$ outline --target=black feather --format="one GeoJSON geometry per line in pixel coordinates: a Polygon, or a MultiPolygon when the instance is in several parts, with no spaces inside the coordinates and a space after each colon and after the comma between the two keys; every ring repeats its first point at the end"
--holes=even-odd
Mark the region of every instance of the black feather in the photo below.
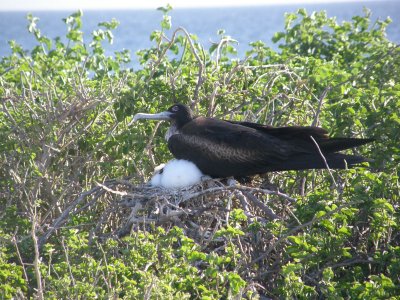
{"type": "Polygon", "coordinates": [[[370,161],[360,156],[342,154],[337,151],[353,148],[373,141],[373,139],[339,138],[329,138],[328,133],[325,129],[310,126],[306,127],[295,126],[289,127],[273,127],[256,123],[219,120],[214,118],[194,117],[188,106],[177,104],[170,108],[166,113],[173,123],[168,135],[168,146],[172,154],[177,158],[192,161],[203,173],[214,177],[247,176],[274,171],[317,169],[323,169],[327,167],[334,169],[340,169],[349,168],[363,162],[370,161]],[[325,159],[321,156],[321,152],[325,159]]]}

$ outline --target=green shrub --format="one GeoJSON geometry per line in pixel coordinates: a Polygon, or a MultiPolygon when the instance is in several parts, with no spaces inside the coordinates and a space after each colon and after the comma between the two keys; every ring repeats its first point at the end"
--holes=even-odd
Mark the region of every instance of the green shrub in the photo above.
{"type": "MultiPolygon", "coordinates": [[[[82,11],[63,19],[67,27],[66,37],[51,39],[41,34],[36,17],[28,16],[29,30],[38,43],[32,50],[25,50],[14,41],[9,42],[13,53],[0,61],[0,94],[2,103],[0,113],[0,299],[42,296],[48,299],[73,298],[150,298],[215,299],[239,297],[255,298],[262,295],[272,298],[310,299],[325,298],[395,299],[400,292],[399,204],[400,77],[400,49],[384,36],[389,20],[371,22],[369,12],[340,24],[322,12],[307,13],[304,9],[286,16],[285,31],[276,34],[273,41],[279,45],[278,53],[261,41],[253,42],[243,62],[233,58],[235,41],[220,30],[220,42],[206,50],[197,40],[196,36],[181,28],[171,32],[170,6],[162,9],[161,29],[149,34],[155,46],[137,51],[142,67],[137,70],[129,69],[130,55],[125,51],[106,56],[102,43],[112,40],[117,21],[99,23],[89,42],[83,42],[82,11]],[[132,115],[141,111],[155,112],[165,109],[175,102],[190,103],[198,114],[258,122],[276,126],[315,125],[327,128],[333,136],[376,137],[376,142],[355,151],[374,159],[370,166],[330,173],[321,171],[270,173],[267,179],[297,201],[292,204],[272,195],[257,194],[257,198],[282,218],[265,222],[253,218],[235,202],[225,220],[213,225],[214,235],[208,243],[191,239],[183,228],[145,226],[136,228],[125,238],[103,238],[124,223],[121,215],[107,221],[100,238],[97,234],[100,220],[118,197],[94,193],[84,198],[90,188],[108,179],[129,177],[137,184],[147,181],[154,166],[171,158],[163,138],[166,128],[150,122],[131,125],[132,115]],[[61,223],[56,223],[64,213],[69,216],[61,223]]],[[[221,195],[224,204],[233,199],[221,195]]]]}

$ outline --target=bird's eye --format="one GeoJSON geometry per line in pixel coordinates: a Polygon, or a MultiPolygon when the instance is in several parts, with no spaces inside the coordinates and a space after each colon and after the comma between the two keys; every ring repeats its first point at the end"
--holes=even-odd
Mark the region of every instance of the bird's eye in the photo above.
{"type": "Polygon", "coordinates": [[[179,109],[179,107],[177,106],[173,106],[172,109],[173,112],[177,112],[179,109]]]}

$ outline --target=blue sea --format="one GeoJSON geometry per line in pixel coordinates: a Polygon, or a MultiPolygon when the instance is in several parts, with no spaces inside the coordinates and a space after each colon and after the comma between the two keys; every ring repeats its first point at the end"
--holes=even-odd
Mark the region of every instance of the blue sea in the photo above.
{"type": "MultiPolygon", "coordinates": [[[[245,51],[250,48],[248,44],[254,41],[261,40],[276,50],[278,45],[273,44],[271,40],[275,32],[282,31],[284,27],[285,13],[294,12],[300,8],[305,8],[308,12],[325,10],[330,17],[336,17],[338,22],[349,20],[355,15],[364,15],[364,8],[370,9],[372,13],[372,21],[381,20],[391,17],[392,21],[387,30],[387,37],[394,42],[400,43],[400,1],[383,1],[352,2],[336,4],[278,5],[254,7],[183,9],[175,9],[170,12],[172,19],[172,31],[178,27],[184,27],[191,33],[195,34],[206,48],[210,47],[213,42],[218,42],[219,38],[217,33],[219,29],[224,29],[226,34],[238,41],[237,49],[239,58],[243,58],[245,51]]],[[[106,47],[108,54],[125,49],[130,49],[133,67],[137,67],[138,63],[135,54],[138,50],[150,47],[152,43],[149,37],[152,31],[160,28],[160,22],[162,18],[162,12],[155,10],[110,10],[108,11],[84,11],[83,20],[83,29],[86,41],[90,41],[91,37],[90,33],[96,28],[99,22],[108,21],[115,17],[120,23],[119,27],[114,31],[114,43],[106,47]]],[[[33,36],[28,33],[26,16],[28,12],[0,12],[0,57],[11,53],[7,41],[15,40],[26,49],[31,49],[35,43],[33,36]]],[[[58,36],[64,36],[66,32],[66,26],[61,20],[74,12],[70,11],[36,11],[31,13],[40,19],[38,25],[44,35],[54,38],[58,36]]]]}

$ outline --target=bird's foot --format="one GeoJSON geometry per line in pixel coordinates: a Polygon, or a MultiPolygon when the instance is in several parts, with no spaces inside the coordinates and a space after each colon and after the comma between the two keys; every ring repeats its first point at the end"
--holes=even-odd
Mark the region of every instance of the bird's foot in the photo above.
{"type": "Polygon", "coordinates": [[[227,185],[230,186],[234,186],[238,185],[238,181],[233,178],[234,177],[230,177],[228,178],[227,179],[227,185]]]}
{"type": "Polygon", "coordinates": [[[201,175],[201,181],[208,181],[209,180],[213,178],[207,175],[203,175],[202,177],[201,175]]]}

